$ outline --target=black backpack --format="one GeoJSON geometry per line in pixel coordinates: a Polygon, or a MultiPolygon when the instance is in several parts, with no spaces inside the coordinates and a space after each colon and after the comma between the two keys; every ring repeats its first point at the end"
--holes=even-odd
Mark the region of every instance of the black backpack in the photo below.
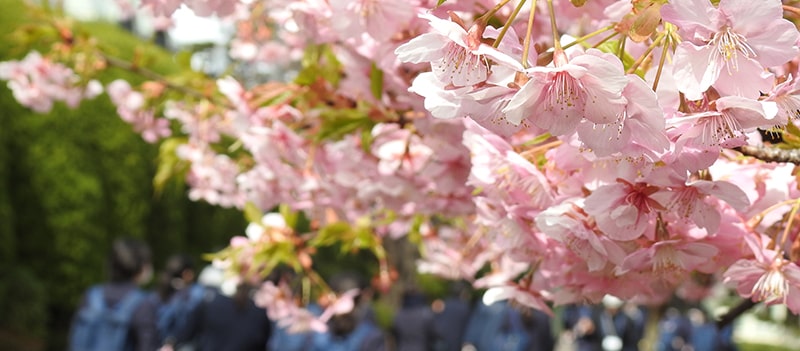
{"type": "Polygon", "coordinates": [[[137,289],[130,292],[112,308],[107,305],[104,298],[102,286],[94,286],[87,292],[87,303],[78,313],[70,334],[70,351],[125,351],[132,346],[128,340],[131,319],[136,309],[146,297],[144,293],[137,289]]]}

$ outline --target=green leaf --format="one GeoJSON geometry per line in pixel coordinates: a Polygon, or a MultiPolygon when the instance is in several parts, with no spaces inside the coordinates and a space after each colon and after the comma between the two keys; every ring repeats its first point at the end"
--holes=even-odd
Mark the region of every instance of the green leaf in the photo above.
{"type": "Polygon", "coordinates": [[[543,142],[552,137],[552,136],[549,132],[545,132],[545,133],[539,135],[528,141],[523,144],[522,145],[522,146],[527,148],[528,147],[539,144],[543,142]]]}
{"type": "Polygon", "coordinates": [[[371,64],[370,75],[370,88],[373,95],[375,99],[380,100],[382,96],[383,90],[383,72],[378,68],[374,62],[371,64]]]}
{"type": "Polygon", "coordinates": [[[298,212],[292,211],[290,207],[285,204],[280,204],[279,211],[283,217],[286,223],[287,227],[295,229],[298,223],[298,212]]]}
{"type": "Polygon", "coordinates": [[[340,80],[342,76],[342,65],[330,45],[324,45],[321,49],[321,57],[325,60],[319,63],[322,67],[322,75],[324,79],[331,83],[334,87],[338,85],[340,80]]]}
{"type": "Polygon", "coordinates": [[[308,46],[301,61],[302,68],[295,79],[296,83],[302,85],[309,85],[317,81],[320,77],[329,82],[334,86],[337,86],[342,76],[342,66],[332,49],[330,45],[324,44],[308,46]]]}
{"type": "Polygon", "coordinates": [[[371,227],[366,226],[362,226],[357,229],[354,237],[351,244],[354,248],[363,249],[371,249],[377,245],[377,241],[376,236],[371,227]]]}
{"type": "Polygon", "coordinates": [[[371,146],[373,141],[374,141],[374,137],[372,134],[371,129],[366,129],[366,128],[362,130],[361,135],[361,146],[362,150],[366,153],[370,153],[371,146]]]}
{"type": "Polygon", "coordinates": [[[790,123],[787,123],[786,128],[782,136],[783,143],[786,144],[786,148],[800,148],[800,129],[795,124],[790,121],[790,123]]]}
{"type": "Polygon", "coordinates": [[[318,247],[321,246],[331,246],[341,241],[345,241],[351,239],[353,236],[352,229],[349,223],[343,222],[335,222],[324,227],[319,230],[316,237],[315,237],[308,243],[312,246],[318,247]]]}
{"type": "Polygon", "coordinates": [[[421,215],[416,215],[413,219],[412,225],[410,230],[408,234],[408,241],[417,246],[422,246],[422,235],[420,231],[421,226],[424,221],[425,217],[421,215]]]}
{"type": "Polygon", "coordinates": [[[156,195],[160,195],[163,191],[167,183],[171,179],[184,179],[177,175],[182,175],[186,172],[188,165],[177,157],[176,149],[188,141],[184,138],[176,138],[164,139],[159,147],[158,164],[156,173],[152,181],[156,195]]]}
{"type": "Polygon", "coordinates": [[[323,111],[320,115],[322,119],[322,124],[319,131],[315,137],[315,141],[332,140],[338,140],[347,135],[360,130],[371,130],[375,123],[362,108],[358,107],[354,109],[328,109],[323,111]]]}
{"type": "Polygon", "coordinates": [[[440,6],[446,2],[448,0],[438,0],[437,5],[437,7],[440,6]]]}
{"type": "Polygon", "coordinates": [[[263,214],[261,210],[252,202],[247,202],[243,210],[245,219],[251,223],[256,223],[261,224],[262,222],[263,214]]]}
{"type": "Polygon", "coordinates": [[[185,69],[191,69],[191,60],[194,53],[191,51],[185,50],[177,53],[173,56],[173,60],[182,68],[185,69]]]}

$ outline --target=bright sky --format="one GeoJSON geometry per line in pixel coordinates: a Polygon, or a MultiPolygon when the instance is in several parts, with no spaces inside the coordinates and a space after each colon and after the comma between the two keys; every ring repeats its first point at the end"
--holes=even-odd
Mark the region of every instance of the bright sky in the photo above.
{"type": "MultiPolygon", "coordinates": [[[[211,42],[222,44],[227,43],[233,30],[230,25],[225,25],[215,18],[201,18],[194,15],[191,10],[183,7],[173,15],[174,27],[169,32],[172,42],[179,46],[200,43],[207,43],[211,42]]],[[[111,0],[64,0],[64,8],[67,13],[79,20],[101,20],[116,21],[120,16],[120,12],[115,2],[111,0]]],[[[139,32],[147,37],[153,32],[152,22],[146,14],[137,17],[136,27],[139,32]]]]}

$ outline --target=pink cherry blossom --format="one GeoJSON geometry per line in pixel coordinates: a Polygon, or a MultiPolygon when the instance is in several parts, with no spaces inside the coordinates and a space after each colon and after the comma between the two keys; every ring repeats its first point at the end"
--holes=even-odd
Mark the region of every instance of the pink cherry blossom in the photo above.
{"type": "Polygon", "coordinates": [[[357,37],[364,33],[368,34],[378,41],[386,41],[395,35],[407,25],[415,15],[411,3],[403,1],[379,0],[332,0],[330,3],[332,14],[336,19],[333,23],[337,30],[341,32],[341,37],[357,37]]]}
{"type": "Polygon", "coordinates": [[[442,83],[458,86],[469,86],[485,81],[489,74],[489,67],[483,52],[490,51],[491,47],[479,41],[481,33],[477,33],[477,27],[473,27],[469,32],[458,23],[451,20],[444,20],[429,14],[423,14],[419,17],[429,20],[433,31],[423,34],[400,46],[394,51],[400,61],[414,63],[429,62],[433,72],[442,83]]]}
{"type": "Polygon", "coordinates": [[[609,240],[607,236],[601,235],[585,212],[580,207],[583,201],[577,200],[566,201],[556,206],[552,206],[538,215],[535,220],[537,228],[550,237],[562,243],[582,260],[586,262],[589,272],[605,269],[607,262],[620,263],[625,253],[618,244],[609,240]]]}
{"type": "Polygon", "coordinates": [[[669,211],[678,217],[687,220],[691,220],[700,228],[706,229],[708,234],[715,234],[719,227],[721,216],[719,210],[714,206],[715,202],[720,200],[724,201],[734,208],[741,211],[749,207],[749,201],[746,194],[737,186],[725,181],[712,181],[700,179],[685,180],[676,173],[669,172],[669,181],[661,184],[670,191],[661,191],[653,194],[653,198],[664,205],[669,211]]]}
{"type": "Polygon", "coordinates": [[[585,212],[594,217],[599,228],[611,239],[622,241],[632,240],[641,236],[650,225],[651,220],[655,219],[656,211],[662,211],[666,209],[663,204],[659,203],[652,195],[659,191],[660,187],[643,182],[629,182],[623,179],[617,179],[617,182],[600,187],[585,199],[585,212]]]}
{"type": "Polygon", "coordinates": [[[726,270],[724,277],[724,282],[730,285],[734,285],[741,296],[750,298],[756,302],[764,302],[768,304],[783,303],[794,313],[800,313],[800,268],[796,264],[778,256],[778,252],[764,248],[751,240],[748,242],[754,250],[755,257],[751,259],[740,259],[726,270]]]}
{"type": "Polygon", "coordinates": [[[603,124],[615,122],[623,110],[626,102],[622,92],[628,81],[618,59],[593,49],[568,60],[564,53],[557,53],[554,61],[556,67],[532,67],[525,71],[529,79],[503,109],[509,122],[517,126],[525,119],[555,135],[563,135],[573,132],[583,117],[595,123],[603,124]]]}
{"type": "Polygon", "coordinates": [[[769,94],[768,101],[774,101],[778,107],[777,117],[775,121],[775,125],[784,125],[797,118],[800,117],[800,80],[797,76],[793,76],[790,74],[787,80],[775,86],[773,90],[769,94]]]}
{"type": "Polygon", "coordinates": [[[656,276],[674,283],[678,283],[685,277],[686,273],[691,271],[711,260],[719,251],[716,247],[711,244],[672,239],[655,242],[649,247],[639,249],[626,257],[616,271],[617,274],[624,274],[632,270],[639,271],[649,271],[656,276]]]}
{"type": "Polygon", "coordinates": [[[718,150],[722,147],[735,147],[745,145],[747,137],[745,133],[759,127],[769,128],[775,125],[775,120],[778,110],[776,103],[767,101],[759,101],[737,96],[727,96],[715,100],[716,109],[671,119],[667,124],[683,126],[678,128],[681,134],[677,139],[676,146],[680,149],[684,144],[697,147],[702,150],[718,150]]]}
{"type": "Polygon", "coordinates": [[[168,17],[172,15],[184,2],[183,0],[142,0],[140,6],[143,8],[147,8],[151,10],[154,16],[161,16],[168,17]]]}
{"type": "Polygon", "coordinates": [[[374,154],[379,158],[378,171],[384,175],[390,175],[400,171],[404,172],[413,173],[419,172],[429,160],[433,152],[429,147],[422,143],[418,135],[416,135],[405,129],[396,129],[396,125],[392,124],[388,125],[379,125],[373,128],[373,136],[375,139],[373,143],[374,154]]]}
{"type": "Polygon", "coordinates": [[[51,110],[54,102],[59,101],[65,102],[68,106],[73,108],[77,107],[81,100],[87,98],[93,98],[102,92],[102,86],[96,80],[90,80],[85,88],[79,85],[79,77],[68,67],[42,56],[36,51],[31,51],[22,61],[14,61],[0,62],[0,79],[8,80],[7,85],[12,92],[15,99],[22,105],[30,108],[39,113],[46,113],[51,110]]]}
{"type": "Polygon", "coordinates": [[[623,91],[623,95],[627,101],[626,106],[612,123],[597,124],[587,120],[582,121],[578,128],[578,132],[581,139],[597,156],[607,156],[619,152],[626,155],[634,155],[649,152],[651,158],[657,158],[657,153],[666,150],[669,144],[665,131],[665,121],[662,110],[658,103],[656,95],[639,76],[628,75],[629,82],[623,91]],[[633,145],[640,145],[642,148],[634,148],[633,145]]]}
{"type": "Polygon", "coordinates": [[[686,40],[679,44],[674,55],[675,65],[674,74],[680,91],[684,93],[688,99],[699,100],[703,92],[713,85],[724,94],[732,94],[752,98],[758,97],[759,93],[771,90],[769,75],[764,75],[764,68],[782,64],[798,54],[796,43],[799,35],[794,25],[783,18],[781,1],[773,0],[756,2],[745,0],[722,0],[716,8],[709,1],[675,0],[662,7],[662,19],[678,26],[680,35],[686,40]]]}

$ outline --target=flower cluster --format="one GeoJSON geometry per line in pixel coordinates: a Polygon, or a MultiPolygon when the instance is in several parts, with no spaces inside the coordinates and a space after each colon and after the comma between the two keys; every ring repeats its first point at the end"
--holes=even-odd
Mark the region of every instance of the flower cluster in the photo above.
{"type": "MultiPolygon", "coordinates": [[[[423,247],[419,270],[472,281],[476,287],[488,288],[493,298],[511,298],[544,311],[551,304],[598,302],[607,294],[643,303],[662,303],[676,293],[686,298],[702,298],[714,282],[725,282],[746,299],[786,304],[793,313],[800,313],[800,248],[797,226],[800,193],[792,159],[773,160],[751,153],[771,146],[761,135],[782,134],[786,148],[800,147],[795,119],[800,109],[798,30],[799,11],[784,13],[781,0],[705,0],[595,0],[578,9],[567,0],[393,1],[253,1],[224,5],[211,1],[163,1],[143,1],[157,13],[168,14],[183,2],[201,14],[229,14],[236,5],[251,16],[235,15],[241,26],[232,51],[245,61],[271,60],[276,54],[306,52],[295,83],[269,83],[247,88],[231,76],[215,81],[219,95],[199,101],[168,102],[163,119],[154,119],[141,95],[119,81],[107,88],[122,117],[149,141],[168,136],[167,120],[174,122],[186,137],[176,149],[179,161],[188,163],[191,198],[262,214],[279,205],[308,217],[314,226],[300,235],[272,218],[252,218],[247,238],[235,238],[228,253],[247,271],[271,269],[254,257],[287,246],[298,250],[285,259],[299,271],[307,273],[314,247],[335,239],[379,251],[381,237],[419,234],[423,247]],[[257,23],[254,16],[269,16],[257,23]]],[[[261,300],[275,315],[318,330],[322,321],[296,308],[285,287],[265,284],[261,300]]],[[[17,97],[25,105],[32,98],[17,97]]]]}
{"type": "Polygon", "coordinates": [[[79,84],[80,78],[68,67],[43,57],[38,52],[32,51],[22,61],[9,61],[0,63],[0,79],[8,81],[8,86],[12,91],[14,97],[20,104],[40,113],[46,113],[50,111],[55,101],[62,101],[74,109],[83,99],[91,99],[104,92],[101,84],[95,80],[91,80],[84,85],[79,84]]]}

